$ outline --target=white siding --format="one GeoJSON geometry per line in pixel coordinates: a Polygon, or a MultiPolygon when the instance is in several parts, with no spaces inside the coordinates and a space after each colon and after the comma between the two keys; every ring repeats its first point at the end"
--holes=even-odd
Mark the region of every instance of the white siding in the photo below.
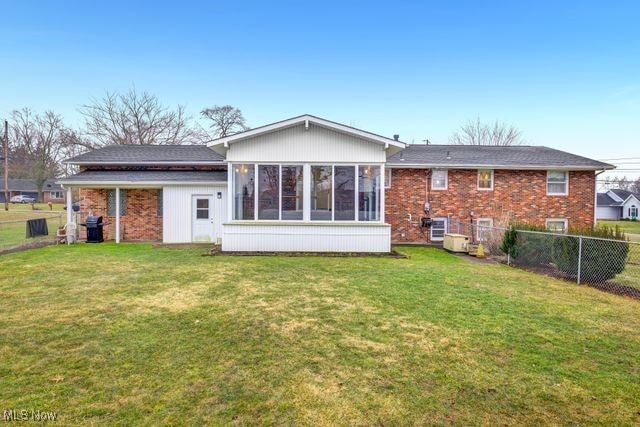
{"type": "Polygon", "coordinates": [[[355,224],[351,225],[325,224],[254,224],[226,223],[224,227],[222,246],[222,251],[257,251],[280,252],[390,252],[390,226],[385,224],[355,224]]]}
{"type": "Polygon", "coordinates": [[[640,201],[638,201],[635,197],[631,196],[624,204],[622,208],[622,212],[623,218],[628,219],[632,218],[629,214],[629,208],[633,206],[638,207],[640,210],[640,201]]]}
{"type": "Polygon", "coordinates": [[[188,243],[192,241],[192,195],[214,195],[214,202],[215,234],[217,238],[222,238],[222,224],[226,221],[227,205],[226,186],[165,186],[163,189],[163,243],[188,243]],[[222,197],[218,200],[217,196],[218,191],[222,193],[222,197]]]}
{"type": "Polygon", "coordinates": [[[280,163],[327,162],[358,163],[362,164],[371,163],[383,163],[386,159],[386,153],[383,145],[369,141],[312,124],[305,131],[305,125],[301,124],[296,126],[258,136],[245,140],[231,143],[227,155],[227,161],[232,162],[269,162],[280,163]]]}
{"type": "Polygon", "coordinates": [[[611,207],[606,206],[602,207],[596,207],[596,219],[611,219],[615,220],[619,219],[620,211],[620,207],[611,207]]]}

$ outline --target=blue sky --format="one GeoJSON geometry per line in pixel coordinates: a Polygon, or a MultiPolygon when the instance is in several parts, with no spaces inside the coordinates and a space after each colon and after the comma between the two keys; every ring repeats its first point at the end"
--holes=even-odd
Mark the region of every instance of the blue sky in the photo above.
{"type": "MultiPolygon", "coordinates": [[[[446,143],[450,134],[468,119],[501,120],[519,127],[529,143],[549,146],[600,159],[640,157],[640,1],[552,1],[523,2],[511,1],[371,2],[346,0],[314,2],[137,2],[49,2],[7,1],[0,10],[0,116],[25,105],[37,110],[52,109],[64,115],[69,124],[81,125],[77,107],[108,90],[126,90],[132,86],[155,93],[167,105],[185,104],[194,116],[205,106],[229,103],[242,109],[251,127],[308,112],[388,136],[398,132],[405,141],[429,139],[434,143],[446,143]]],[[[640,163],[620,167],[640,169],[640,163]]]]}

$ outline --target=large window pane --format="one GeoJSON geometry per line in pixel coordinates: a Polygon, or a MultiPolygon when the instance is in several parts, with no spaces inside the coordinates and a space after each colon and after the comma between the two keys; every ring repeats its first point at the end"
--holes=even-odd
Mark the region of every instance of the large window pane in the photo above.
{"type": "Polygon", "coordinates": [[[282,166],[282,198],[281,202],[282,210],[282,220],[303,220],[303,165],[298,165],[296,166],[282,166]]]}
{"type": "Polygon", "coordinates": [[[334,186],[335,184],[334,194],[335,200],[334,204],[335,208],[334,215],[334,219],[338,221],[343,220],[355,220],[355,166],[335,166],[334,171],[335,169],[334,186]]]}
{"type": "Polygon", "coordinates": [[[311,206],[310,219],[313,220],[329,221],[333,218],[331,214],[332,208],[332,166],[311,166],[311,206]]]}
{"type": "Polygon", "coordinates": [[[380,217],[380,166],[361,165],[359,167],[358,198],[359,214],[358,219],[361,221],[379,221],[380,217]]]}
{"type": "Polygon", "coordinates": [[[233,187],[234,197],[233,201],[234,209],[234,220],[254,220],[255,193],[254,172],[254,165],[244,164],[237,164],[233,166],[233,187]]]}
{"type": "Polygon", "coordinates": [[[275,220],[279,219],[279,165],[258,165],[258,219],[262,220],[275,219],[275,220]]]}

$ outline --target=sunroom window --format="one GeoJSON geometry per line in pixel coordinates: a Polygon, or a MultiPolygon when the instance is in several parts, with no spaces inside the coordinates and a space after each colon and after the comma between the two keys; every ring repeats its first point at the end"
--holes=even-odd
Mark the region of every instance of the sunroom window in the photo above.
{"type": "Polygon", "coordinates": [[[383,179],[380,165],[267,165],[232,164],[232,185],[233,192],[232,207],[234,220],[268,220],[299,221],[303,220],[320,221],[381,221],[383,179]],[[310,174],[309,178],[304,177],[307,170],[310,174]],[[308,194],[310,201],[304,201],[308,194]]]}

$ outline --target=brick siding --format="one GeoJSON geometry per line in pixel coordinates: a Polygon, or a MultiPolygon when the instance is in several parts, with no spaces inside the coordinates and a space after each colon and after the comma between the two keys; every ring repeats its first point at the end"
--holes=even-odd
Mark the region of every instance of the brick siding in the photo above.
{"type": "MultiPolygon", "coordinates": [[[[158,189],[126,189],[127,207],[126,215],[121,216],[121,236],[123,241],[162,241],[162,217],[157,215],[158,201],[158,189]]],[[[115,216],[107,216],[107,189],[80,189],[79,193],[81,204],[79,222],[83,222],[87,215],[91,214],[103,217],[107,224],[104,228],[104,240],[115,240],[115,216]]],[[[86,230],[81,226],[80,239],[86,238],[86,230]]]]}
{"type": "Polygon", "coordinates": [[[425,169],[392,169],[391,187],[386,190],[386,222],[392,225],[392,242],[428,242],[428,230],[419,228],[420,218],[425,216],[423,209],[424,202],[429,198],[430,204],[430,212],[428,216],[432,218],[440,217],[449,218],[450,226],[458,221],[470,222],[470,210],[474,213],[474,221],[479,218],[492,218],[495,225],[505,225],[512,220],[544,225],[546,218],[567,218],[570,227],[581,226],[593,226],[594,214],[595,175],[593,171],[573,171],[569,173],[569,194],[565,196],[547,196],[546,191],[546,171],[532,171],[494,170],[494,190],[477,190],[477,170],[448,170],[448,188],[444,190],[429,190],[430,182],[425,169]]]}

